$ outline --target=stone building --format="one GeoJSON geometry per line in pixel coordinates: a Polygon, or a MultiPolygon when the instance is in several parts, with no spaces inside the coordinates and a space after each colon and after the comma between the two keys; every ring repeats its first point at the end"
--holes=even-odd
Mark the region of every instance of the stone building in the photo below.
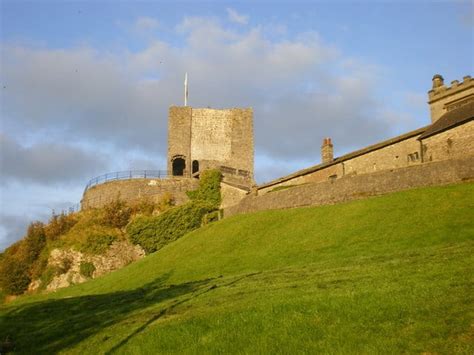
{"type": "Polygon", "coordinates": [[[172,194],[177,205],[187,201],[186,191],[197,189],[199,173],[207,169],[219,169],[223,175],[221,187],[223,198],[223,207],[237,203],[249,192],[254,184],[254,155],[253,110],[249,108],[215,109],[205,108],[193,108],[189,106],[177,107],[173,106],[169,108],[168,127],[168,145],[167,178],[132,178],[128,178],[127,174],[117,173],[117,179],[112,175],[112,180],[97,184],[85,190],[81,204],[82,208],[100,207],[119,196],[122,200],[131,201],[146,197],[157,201],[166,193],[172,194]],[[126,178],[118,178],[119,175],[126,178]]]}
{"type": "Polygon", "coordinates": [[[321,148],[321,159],[322,163],[258,186],[258,194],[266,193],[278,187],[289,186],[326,181],[364,174],[369,174],[387,170],[399,169],[421,164],[451,159],[458,159],[474,155],[474,80],[469,76],[464,76],[462,83],[456,80],[452,82],[450,87],[445,86],[443,77],[439,75],[434,75],[432,88],[428,93],[432,124],[333,159],[333,144],[330,138],[325,138],[321,148]]]}
{"type": "Polygon", "coordinates": [[[206,108],[178,107],[174,106],[169,108],[168,137],[167,178],[155,179],[147,178],[119,181],[107,181],[85,190],[81,208],[99,207],[118,196],[129,201],[147,196],[157,200],[165,193],[172,193],[178,204],[187,201],[186,191],[197,188],[200,171],[212,168],[220,169],[223,174],[221,190],[223,196],[222,209],[249,211],[256,208],[282,208],[347,199],[351,196],[367,196],[375,192],[380,193],[413,187],[452,182],[470,178],[474,157],[474,79],[466,75],[461,82],[454,80],[450,86],[445,86],[443,76],[435,75],[428,96],[431,114],[431,124],[336,158],[333,153],[333,143],[330,138],[325,138],[321,147],[321,163],[256,187],[254,183],[254,155],[253,112],[251,108],[214,109],[206,108]],[[292,187],[302,185],[300,194],[280,191],[279,196],[267,193],[283,188],[292,187]],[[260,198],[264,198],[267,204],[262,204],[260,198]],[[284,192],[289,196],[282,199],[284,192]]]}

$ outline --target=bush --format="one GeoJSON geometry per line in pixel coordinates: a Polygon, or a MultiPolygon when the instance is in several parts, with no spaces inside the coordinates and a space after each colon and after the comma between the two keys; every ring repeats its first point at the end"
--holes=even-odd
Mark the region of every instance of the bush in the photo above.
{"type": "Polygon", "coordinates": [[[96,255],[105,253],[112,243],[117,240],[116,236],[108,234],[103,234],[95,232],[87,236],[86,241],[79,247],[80,251],[85,253],[92,254],[96,255]]]}
{"type": "Polygon", "coordinates": [[[158,216],[148,217],[144,216],[140,216],[134,219],[127,227],[127,232],[132,243],[141,245],[147,253],[151,253],[160,249],[169,243],[179,238],[185,234],[201,226],[201,222],[204,215],[213,209],[211,205],[200,202],[193,201],[186,204],[169,209],[158,216]]]}
{"type": "Polygon", "coordinates": [[[93,274],[96,269],[93,263],[89,262],[81,262],[80,267],[80,274],[88,278],[91,278],[93,274]]]}
{"type": "Polygon", "coordinates": [[[53,279],[55,276],[59,274],[56,266],[49,266],[47,267],[46,267],[40,278],[41,283],[40,284],[40,290],[46,289],[46,288],[53,279]]]}
{"type": "Polygon", "coordinates": [[[167,192],[163,194],[157,204],[157,207],[160,212],[163,212],[173,207],[175,202],[173,197],[171,193],[167,192]]]}
{"type": "Polygon", "coordinates": [[[22,242],[19,249],[17,254],[20,259],[29,266],[30,266],[37,260],[46,244],[46,237],[44,228],[44,224],[41,222],[32,222],[28,228],[27,235],[22,242]]]}
{"type": "Polygon", "coordinates": [[[220,185],[222,178],[222,173],[218,170],[207,170],[201,173],[199,183],[199,188],[196,190],[187,192],[188,197],[193,201],[200,201],[211,205],[213,209],[219,208],[221,201],[220,185]]]}
{"type": "Polygon", "coordinates": [[[104,206],[104,210],[103,223],[108,226],[120,228],[126,226],[129,221],[132,211],[132,209],[123,201],[118,197],[117,199],[109,203],[104,206]]]}
{"type": "Polygon", "coordinates": [[[131,212],[133,215],[137,214],[148,215],[152,215],[156,207],[156,205],[151,199],[147,198],[141,198],[141,199],[134,203],[131,207],[131,212]]]}
{"type": "Polygon", "coordinates": [[[45,227],[45,232],[47,240],[53,241],[58,239],[62,235],[67,233],[77,222],[77,218],[74,214],[68,215],[63,213],[59,215],[53,215],[50,219],[48,223],[45,227]]]}
{"type": "Polygon", "coordinates": [[[205,225],[219,220],[220,214],[221,213],[219,210],[215,210],[204,215],[202,220],[202,224],[205,225]]]}
{"type": "Polygon", "coordinates": [[[16,295],[22,294],[23,292],[27,290],[28,286],[31,281],[29,273],[28,265],[21,260],[13,256],[6,255],[3,259],[0,268],[0,286],[7,294],[16,295]]]}

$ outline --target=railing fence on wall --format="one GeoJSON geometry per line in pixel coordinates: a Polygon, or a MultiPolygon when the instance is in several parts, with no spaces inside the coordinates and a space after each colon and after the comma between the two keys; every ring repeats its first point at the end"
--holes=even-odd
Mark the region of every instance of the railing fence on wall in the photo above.
{"type": "Polygon", "coordinates": [[[84,192],[90,188],[97,185],[111,181],[119,180],[138,179],[151,179],[156,178],[161,179],[169,177],[166,170],[131,170],[127,171],[122,171],[109,173],[98,176],[90,180],[89,181],[86,186],[84,192]]]}
{"type": "MultiPolygon", "coordinates": [[[[84,190],[84,193],[91,187],[111,181],[121,180],[138,179],[163,179],[168,177],[167,170],[129,170],[127,171],[121,171],[108,173],[101,175],[89,180],[84,190]]],[[[77,212],[81,210],[81,205],[82,204],[78,203],[65,209],[62,209],[59,214],[66,214],[66,215],[77,212]]],[[[53,210],[53,215],[58,214],[56,211],[53,210]]]]}

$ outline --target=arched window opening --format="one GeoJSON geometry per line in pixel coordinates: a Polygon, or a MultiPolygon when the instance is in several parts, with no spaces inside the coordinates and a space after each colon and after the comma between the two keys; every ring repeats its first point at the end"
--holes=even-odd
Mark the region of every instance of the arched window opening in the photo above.
{"type": "Polygon", "coordinates": [[[199,161],[195,160],[192,163],[192,174],[197,173],[199,170],[199,161]]]}
{"type": "Polygon", "coordinates": [[[172,163],[172,168],[173,176],[182,176],[184,175],[185,165],[185,160],[182,158],[175,158],[172,163]]]}

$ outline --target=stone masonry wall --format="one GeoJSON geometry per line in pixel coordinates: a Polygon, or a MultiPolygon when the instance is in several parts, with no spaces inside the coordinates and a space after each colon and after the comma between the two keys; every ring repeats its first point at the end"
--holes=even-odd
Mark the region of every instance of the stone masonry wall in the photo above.
{"type": "Polygon", "coordinates": [[[175,200],[175,204],[181,204],[189,200],[185,191],[193,190],[197,188],[199,183],[197,179],[185,178],[174,178],[172,179],[138,179],[111,181],[91,187],[84,194],[81,203],[82,209],[101,207],[120,196],[120,199],[130,202],[135,201],[143,197],[147,197],[156,202],[167,192],[171,193],[175,200]]]}
{"type": "Polygon", "coordinates": [[[278,186],[288,186],[327,181],[332,178],[337,179],[346,176],[368,174],[380,171],[401,168],[421,163],[421,144],[417,139],[418,135],[370,152],[321,169],[307,174],[296,176],[293,178],[280,183],[259,189],[259,193],[266,193],[278,186]]]}
{"type": "Polygon", "coordinates": [[[421,163],[421,155],[420,151],[421,147],[420,143],[417,139],[418,135],[410,138],[363,155],[349,160],[342,163],[344,166],[344,175],[354,175],[371,173],[383,170],[400,168],[421,163]]]}
{"type": "Polygon", "coordinates": [[[423,155],[424,161],[437,161],[446,159],[461,158],[470,155],[474,155],[474,121],[471,121],[456,127],[449,130],[427,138],[422,141],[424,150],[423,155]]]}
{"type": "Polygon", "coordinates": [[[200,171],[211,168],[217,168],[221,166],[226,166],[231,168],[248,172],[248,177],[242,177],[242,180],[248,180],[247,185],[253,185],[254,146],[253,133],[253,112],[251,108],[243,109],[237,108],[227,109],[194,108],[188,107],[171,107],[169,113],[168,136],[168,170],[170,174],[172,159],[176,156],[183,156],[186,161],[186,168],[184,176],[190,176],[192,161],[198,160],[200,171]]]}
{"type": "Polygon", "coordinates": [[[263,210],[280,209],[331,204],[404,190],[421,187],[447,184],[474,180],[474,156],[462,159],[427,163],[403,168],[362,175],[346,176],[340,179],[298,186],[257,196],[248,195],[239,204],[224,209],[224,217],[263,210]]]}
{"type": "Polygon", "coordinates": [[[168,126],[168,160],[167,164],[168,168],[168,174],[172,176],[172,159],[176,156],[183,156],[185,160],[186,164],[184,175],[189,177],[191,172],[191,134],[192,112],[192,107],[170,107],[169,111],[168,126]]]}

